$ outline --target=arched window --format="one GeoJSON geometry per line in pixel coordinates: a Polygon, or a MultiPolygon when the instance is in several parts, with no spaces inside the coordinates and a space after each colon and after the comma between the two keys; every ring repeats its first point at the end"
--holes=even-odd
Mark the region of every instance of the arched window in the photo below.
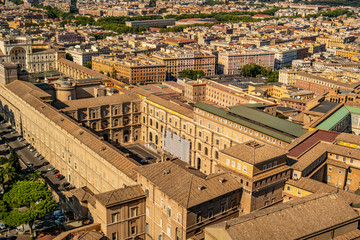
{"type": "Polygon", "coordinates": [[[96,123],[95,122],[91,124],[91,127],[92,129],[96,129],[96,123]]]}
{"type": "Polygon", "coordinates": [[[155,135],[155,143],[157,146],[158,142],[158,137],[159,136],[155,135]]]}
{"type": "Polygon", "coordinates": [[[215,159],[219,159],[219,155],[218,151],[215,151],[215,159]]]}
{"type": "Polygon", "coordinates": [[[208,155],[208,148],[206,146],[204,149],[205,155],[208,155]]]}
{"type": "Polygon", "coordinates": [[[119,122],[118,119],[115,119],[114,122],[114,126],[118,126],[119,122]]]}
{"type": "Polygon", "coordinates": [[[150,126],[152,126],[152,119],[150,119],[150,126]]]}

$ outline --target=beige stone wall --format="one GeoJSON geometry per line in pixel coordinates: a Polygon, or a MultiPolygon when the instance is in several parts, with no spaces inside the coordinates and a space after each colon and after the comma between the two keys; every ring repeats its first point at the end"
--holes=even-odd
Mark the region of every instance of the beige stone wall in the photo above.
{"type": "Polygon", "coordinates": [[[112,164],[85,145],[80,140],[75,138],[71,133],[64,130],[60,126],[32,107],[11,92],[5,86],[0,86],[0,100],[3,106],[7,106],[14,116],[16,130],[20,133],[23,133],[23,137],[36,148],[39,153],[44,156],[46,160],[63,174],[70,183],[76,187],[88,186],[94,193],[98,193],[107,191],[122,187],[124,184],[129,185],[134,183],[134,181],[112,165],[112,164]]]}

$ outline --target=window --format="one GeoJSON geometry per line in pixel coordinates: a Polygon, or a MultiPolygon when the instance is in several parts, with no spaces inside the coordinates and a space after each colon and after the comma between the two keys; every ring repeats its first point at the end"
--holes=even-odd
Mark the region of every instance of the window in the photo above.
{"type": "Polygon", "coordinates": [[[226,159],[226,164],[229,165],[230,165],[230,159],[226,159]]]}
{"type": "Polygon", "coordinates": [[[112,235],[112,240],[117,240],[117,232],[113,232],[112,235]]]}
{"type": "Polygon", "coordinates": [[[136,217],[137,215],[137,209],[138,208],[134,207],[130,209],[130,217],[136,217]]]}
{"type": "Polygon", "coordinates": [[[201,151],[201,143],[198,143],[198,150],[201,151]]]}
{"type": "Polygon", "coordinates": [[[145,196],[148,197],[149,197],[149,189],[146,189],[145,192],[145,196]]]}
{"type": "Polygon", "coordinates": [[[237,163],[237,169],[240,170],[241,170],[241,164],[239,163],[237,163]]]}
{"type": "Polygon", "coordinates": [[[220,208],[220,212],[224,212],[226,209],[226,202],[222,202],[220,208]]]}
{"type": "Polygon", "coordinates": [[[291,187],[289,186],[287,186],[287,191],[290,191],[291,187]]]}
{"type": "Polygon", "coordinates": [[[245,166],[243,166],[243,171],[246,172],[247,172],[247,167],[245,166]]]}
{"type": "Polygon", "coordinates": [[[145,225],[145,233],[148,234],[149,234],[149,223],[146,222],[145,225]]]}
{"type": "Polygon", "coordinates": [[[111,215],[112,223],[118,222],[118,213],[115,213],[111,215]]]}
{"type": "Polygon", "coordinates": [[[160,219],[160,226],[163,227],[163,221],[164,220],[160,219]]]}
{"type": "Polygon", "coordinates": [[[196,215],[196,223],[202,222],[201,221],[201,212],[198,212],[196,215]]]}
{"type": "Polygon", "coordinates": [[[232,161],[232,167],[235,168],[236,166],[236,165],[235,161],[232,161]]]}
{"type": "Polygon", "coordinates": [[[208,210],[208,218],[212,218],[214,215],[214,208],[212,207],[211,206],[208,210]]]}
{"type": "Polygon", "coordinates": [[[347,182],[348,185],[351,184],[351,179],[348,179],[347,182]]]}
{"type": "Polygon", "coordinates": [[[218,151],[215,151],[215,159],[219,159],[219,155],[218,151]]]}
{"type": "Polygon", "coordinates": [[[266,170],[267,169],[267,165],[266,164],[263,166],[263,170],[266,170]]]}
{"type": "Polygon", "coordinates": [[[329,167],[328,170],[330,173],[332,171],[332,167],[329,167]]]}
{"type": "Polygon", "coordinates": [[[131,235],[135,235],[136,233],[136,226],[131,226],[131,235]]]}
{"type": "Polygon", "coordinates": [[[199,134],[199,138],[200,137],[202,136],[202,132],[200,130],[198,134],[199,134]]]}
{"type": "Polygon", "coordinates": [[[297,194],[300,195],[301,195],[301,190],[298,190],[297,194]]]}
{"type": "Polygon", "coordinates": [[[269,163],[268,166],[268,168],[271,168],[272,167],[272,163],[269,163]]]}
{"type": "Polygon", "coordinates": [[[348,170],[349,175],[350,174],[352,173],[352,169],[350,167],[348,170]]]}
{"type": "Polygon", "coordinates": [[[168,225],[167,230],[167,235],[170,236],[171,236],[171,229],[168,225]]]}
{"type": "Polygon", "coordinates": [[[162,234],[161,234],[159,235],[158,236],[158,240],[162,240],[162,234]]]}
{"type": "Polygon", "coordinates": [[[216,145],[219,145],[219,141],[220,140],[216,139],[216,145]]]}
{"type": "Polygon", "coordinates": [[[277,161],[274,161],[273,165],[274,167],[277,166],[277,161]]]}
{"type": "Polygon", "coordinates": [[[167,213],[170,218],[171,216],[171,209],[170,205],[167,209],[167,213]]]}

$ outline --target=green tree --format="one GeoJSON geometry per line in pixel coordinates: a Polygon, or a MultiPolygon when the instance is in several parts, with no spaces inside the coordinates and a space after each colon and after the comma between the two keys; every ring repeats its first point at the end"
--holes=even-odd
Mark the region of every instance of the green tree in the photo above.
{"type": "Polygon", "coordinates": [[[2,218],[1,218],[4,222],[6,224],[14,227],[23,224],[28,224],[30,228],[30,235],[33,231],[32,227],[35,220],[41,219],[48,213],[56,209],[57,205],[56,201],[52,199],[52,194],[45,184],[38,181],[17,181],[14,185],[9,192],[5,193],[2,201],[0,201],[0,212],[4,209],[10,209],[7,211],[2,213],[2,218]]]}
{"type": "Polygon", "coordinates": [[[9,167],[10,165],[13,169],[14,168],[17,173],[20,173],[21,169],[20,161],[19,160],[18,156],[14,151],[12,148],[9,158],[9,167]]]}
{"type": "Polygon", "coordinates": [[[200,77],[204,77],[205,75],[204,71],[202,70],[184,70],[180,72],[178,77],[181,78],[185,78],[183,77],[189,78],[195,80],[200,77]]]}
{"type": "Polygon", "coordinates": [[[71,54],[70,53],[66,53],[66,59],[70,61],[73,61],[73,58],[71,54]]]}
{"type": "Polygon", "coordinates": [[[254,63],[250,63],[243,66],[241,70],[241,74],[244,76],[253,77],[255,77],[263,73],[264,73],[264,68],[261,66],[254,63]]]}
{"type": "Polygon", "coordinates": [[[268,76],[267,82],[278,82],[279,74],[280,73],[276,70],[277,71],[272,71],[268,76]]]}
{"type": "Polygon", "coordinates": [[[92,62],[87,62],[84,66],[90,69],[92,69],[92,62]]]}

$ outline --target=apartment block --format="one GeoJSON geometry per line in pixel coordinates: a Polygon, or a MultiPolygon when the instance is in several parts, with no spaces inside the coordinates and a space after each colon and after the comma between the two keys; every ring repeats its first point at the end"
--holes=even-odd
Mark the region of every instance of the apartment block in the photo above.
{"type": "Polygon", "coordinates": [[[256,63],[256,64],[267,68],[274,69],[274,60],[275,54],[272,52],[256,50],[243,50],[245,51],[222,52],[219,53],[218,58],[219,70],[221,73],[230,75],[235,74],[240,74],[241,70],[244,65],[252,63],[256,63]]]}
{"type": "Polygon", "coordinates": [[[93,69],[98,72],[103,72],[114,78],[122,78],[122,82],[123,81],[129,84],[152,83],[165,81],[166,76],[165,71],[165,65],[157,61],[155,61],[149,58],[139,56],[138,58],[132,57],[131,59],[125,58],[119,59],[111,55],[106,56],[94,57],[92,62],[93,64],[93,69]]]}

